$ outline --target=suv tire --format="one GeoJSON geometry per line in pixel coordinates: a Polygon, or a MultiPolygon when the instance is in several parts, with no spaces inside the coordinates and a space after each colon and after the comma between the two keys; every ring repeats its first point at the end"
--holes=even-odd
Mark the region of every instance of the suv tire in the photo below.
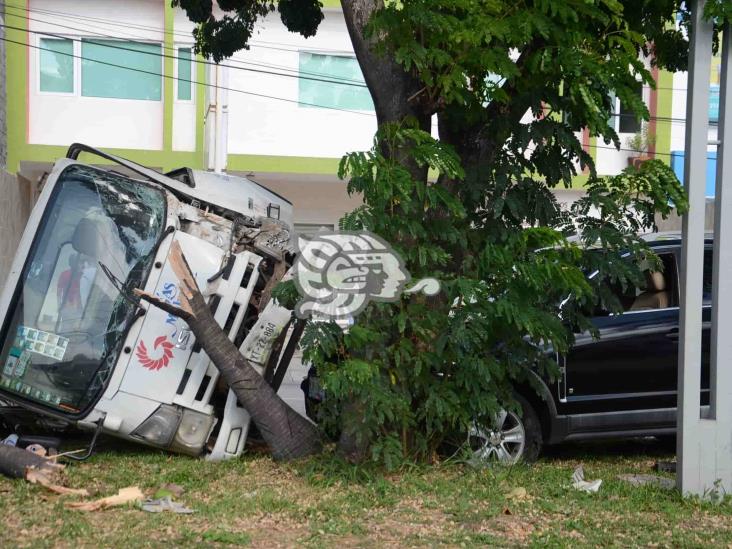
{"type": "Polygon", "coordinates": [[[538,458],[542,445],[542,434],[541,427],[537,413],[528,401],[520,395],[514,395],[521,408],[521,414],[502,410],[492,422],[490,426],[480,426],[476,423],[469,433],[468,442],[473,452],[473,461],[496,461],[508,464],[514,464],[519,462],[532,463],[538,458]]]}

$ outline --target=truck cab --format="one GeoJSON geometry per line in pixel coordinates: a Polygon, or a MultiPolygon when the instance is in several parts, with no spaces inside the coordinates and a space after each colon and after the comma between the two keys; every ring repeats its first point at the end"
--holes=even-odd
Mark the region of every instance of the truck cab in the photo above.
{"type": "Polygon", "coordinates": [[[264,369],[272,343],[289,323],[290,312],[270,302],[266,315],[257,308],[257,298],[277,261],[286,261],[291,249],[292,203],[247,178],[182,169],[166,175],[84,145],[76,144],[54,166],[27,223],[0,300],[0,398],[53,423],[91,429],[167,450],[219,460],[242,453],[250,418],[229,389],[218,384],[218,372],[182,320],[137,299],[131,291],[137,287],[175,305],[178,299],[178,282],[168,262],[168,252],[177,240],[217,321],[252,363],[264,369]],[[95,154],[113,165],[104,169],[77,161],[81,152],[95,154]],[[132,176],[118,173],[120,165],[132,176]]]}

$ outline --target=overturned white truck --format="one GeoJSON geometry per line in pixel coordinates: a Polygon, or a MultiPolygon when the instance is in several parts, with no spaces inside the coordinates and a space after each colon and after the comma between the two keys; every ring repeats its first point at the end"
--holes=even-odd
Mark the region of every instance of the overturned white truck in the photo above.
{"type": "MultiPolygon", "coordinates": [[[[30,415],[49,426],[74,425],[177,452],[220,460],[242,453],[250,419],[229,388],[220,384],[218,372],[183,321],[132,296],[132,289],[139,288],[177,305],[178,282],[167,260],[171,244],[177,240],[216,319],[245,357],[279,385],[297,344],[296,337],[286,338],[291,313],[266,298],[291,254],[292,203],[249,179],[186,169],[163,174],[82,144],[74,144],[50,173],[22,237],[0,300],[0,399],[10,404],[0,409],[6,417],[30,415]],[[103,158],[112,164],[100,168],[76,161],[83,151],[103,158]]],[[[295,375],[288,375],[290,405],[303,411],[303,398],[295,375]]]]}

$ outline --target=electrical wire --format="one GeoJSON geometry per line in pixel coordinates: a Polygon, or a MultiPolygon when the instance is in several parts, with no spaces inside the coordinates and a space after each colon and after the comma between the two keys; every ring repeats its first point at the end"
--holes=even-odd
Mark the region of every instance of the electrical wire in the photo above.
{"type": "MultiPolygon", "coordinates": [[[[0,5],[27,12],[56,16],[61,16],[73,19],[96,22],[110,26],[165,34],[173,36],[177,36],[191,38],[191,34],[176,31],[158,27],[128,23],[122,23],[113,20],[58,11],[20,6],[6,3],[0,5]]],[[[250,46],[281,51],[299,51],[295,45],[291,44],[266,41],[251,41],[250,46]],[[275,47],[263,44],[269,44],[278,45],[284,47],[275,47]]],[[[338,53],[344,53],[344,50],[328,48],[318,48],[318,51],[338,53]]]]}
{"type": "MultiPolygon", "coordinates": [[[[271,71],[241,67],[225,64],[220,64],[217,66],[231,69],[283,77],[322,82],[344,86],[349,86],[366,89],[369,89],[364,82],[356,83],[358,81],[353,80],[349,81],[342,80],[337,77],[318,78],[310,76],[301,76],[305,72],[297,74],[287,74],[271,71]]],[[[179,56],[138,50],[122,46],[115,46],[94,41],[87,38],[79,38],[43,31],[37,31],[11,25],[5,24],[0,26],[6,28],[38,35],[49,36],[65,40],[71,40],[75,42],[86,42],[109,48],[124,50],[178,60],[182,58],[179,56]]],[[[184,59],[193,63],[216,67],[217,63],[195,59],[192,57],[184,59]]],[[[94,32],[95,35],[105,38],[114,39],[119,39],[119,37],[94,32]]],[[[73,30],[83,30],[52,23],[48,23],[56,26],[73,30]]],[[[176,49],[163,47],[164,50],[176,49]]]]}
{"type": "MultiPolygon", "coordinates": [[[[4,41],[40,50],[49,51],[53,53],[72,57],[118,68],[185,82],[196,83],[189,79],[180,78],[144,70],[87,58],[80,56],[57,51],[3,37],[4,41]]],[[[251,92],[228,87],[218,86],[219,89],[269,99],[349,113],[370,116],[374,116],[373,113],[364,112],[325,106],[251,92]]],[[[98,45],[111,48],[132,51],[136,53],[147,53],[151,55],[176,59],[180,59],[180,57],[149,52],[143,52],[131,48],[91,42],[98,45]]],[[[69,39],[69,37],[7,25],[0,24],[0,27],[5,27],[15,30],[65,39],[69,39]]],[[[639,150],[597,145],[586,145],[585,148],[603,149],[624,152],[633,152],[637,153],[644,152],[639,150]]],[[[672,123],[682,124],[686,124],[686,120],[678,118],[651,116],[649,120],[672,123]]],[[[79,29],[45,21],[36,21],[42,23],[69,29],[90,32],[86,29],[79,29]]],[[[279,76],[295,77],[300,78],[298,75],[288,75],[282,74],[243,68],[246,70],[279,76]]],[[[304,78],[310,80],[322,81],[335,84],[344,85],[352,85],[345,82],[333,81],[309,78],[304,78]]],[[[653,155],[658,155],[671,157],[672,153],[654,152],[653,155]]],[[[60,12],[52,12],[48,10],[36,10],[34,11],[48,11],[48,13],[63,15],[73,15],[60,12]]],[[[119,38],[117,37],[103,34],[91,31],[94,34],[108,38],[119,38]]],[[[612,117],[619,117],[634,116],[630,114],[611,114],[612,117]]],[[[208,65],[215,65],[215,63],[195,60],[191,61],[208,65]]],[[[24,9],[18,6],[13,6],[9,4],[5,4],[6,7],[10,7],[18,9],[24,9]]],[[[679,91],[685,91],[685,89],[677,88],[667,88],[679,91]]],[[[30,20],[35,20],[31,18],[14,15],[14,16],[30,20]]],[[[80,19],[97,20],[94,18],[90,18],[76,17],[80,19]]],[[[75,41],[81,41],[80,39],[70,38],[75,41]]],[[[35,10],[28,9],[24,10],[31,12],[35,10]]],[[[239,69],[242,67],[231,67],[230,68],[239,69]]],[[[362,83],[359,87],[366,87],[362,83]]],[[[147,27],[140,26],[139,28],[143,29],[147,27]]],[[[218,88],[214,85],[211,85],[212,88],[218,88]]],[[[154,29],[160,32],[161,29],[154,29]]],[[[668,89],[666,88],[655,88],[658,89],[668,89]]],[[[296,70],[287,68],[286,70],[296,70]]],[[[153,29],[151,26],[146,28],[153,29]]],[[[709,160],[713,157],[707,157],[709,160]]]]}
{"type": "MultiPolygon", "coordinates": [[[[243,60],[238,60],[231,58],[225,63],[218,66],[236,69],[241,69],[231,64],[246,65],[250,65],[273,69],[278,69],[296,73],[297,75],[304,74],[309,76],[322,77],[345,84],[352,84],[362,87],[367,87],[363,80],[353,79],[309,71],[304,71],[299,68],[290,67],[281,65],[261,63],[255,61],[243,60]]],[[[88,28],[83,29],[59,23],[11,13],[7,13],[4,15],[51,26],[71,30],[117,40],[124,38],[132,38],[143,41],[149,41],[149,36],[144,36],[136,35],[116,30],[114,31],[124,36],[112,35],[89,30],[88,28]]],[[[179,49],[175,47],[168,47],[163,43],[161,46],[163,50],[175,52],[179,49]]],[[[35,31],[25,28],[17,28],[22,32],[28,32],[37,34],[41,31],[35,31]]],[[[215,65],[215,63],[193,59],[192,61],[209,65],[215,65]]]]}
{"type": "MultiPolygon", "coordinates": [[[[5,24],[0,24],[0,28],[4,28],[32,33],[32,34],[53,37],[59,39],[69,40],[80,43],[85,42],[112,49],[134,52],[164,58],[189,61],[209,66],[217,66],[217,64],[209,61],[201,61],[190,58],[184,58],[174,55],[145,51],[128,47],[111,45],[100,42],[95,42],[94,40],[77,38],[41,31],[37,31],[29,30],[14,26],[5,24]]],[[[345,86],[357,87],[363,89],[368,89],[364,83],[360,85],[333,80],[302,76],[295,74],[286,74],[258,69],[220,65],[220,66],[232,69],[263,74],[321,82],[345,86]]]]}
{"type": "MultiPolygon", "coordinates": [[[[102,43],[87,39],[81,39],[43,31],[33,31],[5,24],[0,24],[0,28],[5,28],[32,33],[33,34],[52,37],[59,39],[69,40],[77,42],[85,42],[108,48],[155,56],[165,58],[171,58],[177,60],[183,59],[178,56],[138,50],[133,48],[102,43]]],[[[279,76],[314,81],[339,85],[351,86],[368,89],[365,84],[357,86],[335,80],[321,79],[304,76],[283,74],[274,72],[240,67],[227,67],[234,69],[275,76],[279,76]]],[[[650,116],[648,120],[653,121],[685,125],[687,120],[679,118],[654,116],[650,116]]],[[[633,114],[614,113],[609,115],[610,117],[625,118],[635,117],[633,114]]],[[[184,58],[185,60],[206,65],[217,66],[214,63],[184,58]]],[[[94,62],[98,62],[93,59],[82,57],[83,59],[94,62]]],[[[55,52],[55,50],[38,47],[40,49],[55,52]]],[[[129,70],[136,70],[130,67],[121,66],[129,70]]],[[[117,38],[112,36],[100,35],[109,38],[117,38]]]]}
{"type": "MultiPolygon", "coordinates": [[[[52,16],[61,16],[84,21],[90,21],[102,23],[108,26],[160,33],[168,35],[185,37],[190,41],[191,35],[189,34],[152,26],[128,23],[121,23],[117,21],[102,18],[87,16],[65,12],[35,8],[31,8],[0,2],[0,6],[4,6],[18,10],[52,16]]],[[[250,46],[280,51],[299,52],[300,50],[296,45],[272,41],[258,41],[254,40],[249,42],[250,46]],[[263,44],[285,46],[286,48],[269,47],[263,44]]],[[[687,91],[687,88],[680,88],[643,85],[643,88],[647,89],[679,91],[687,91]]],[[[345,54],[344,50],[321,48],[316,48],[317,51],[337,53],[345,54]]],[[[149,39],[146,37],[137,37],[143,39],[149,39]]]]}
{"type": "MultiPolygon", "coordinates": [[[[146,70],[133,68],[122,65],[97,60],[78,55],[61,52],[15,40],[5,37],[1,37],[3,41],[44,51],[48,51],[58,55],[62,55],[122,69],[160,77],[176,81],[196,83],[192,80],[173,76],[146,70]]],[[[213,84],[206,84],[206,86],[213,88],[257,97],[313,107],[365,116],[375,117],[375,113],[355,110],[343,109],[337,107],[333,107],[273,96],[222,86],[217,86],[213,84]]]]}

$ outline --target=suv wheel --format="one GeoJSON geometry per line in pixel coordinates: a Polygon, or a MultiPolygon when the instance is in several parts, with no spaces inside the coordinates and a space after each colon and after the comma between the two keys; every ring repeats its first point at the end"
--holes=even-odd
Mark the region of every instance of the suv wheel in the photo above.
{"type": "Polygon", "coordinates": [[[542,444],[541,429],[537,414],[533,408],[523,397],[516,395],[516,399],[521,406],[522,411],[520,415],[511,411],[501,410],[488,425],[480,425],[476,422],[469,431],[468,442],[473,452],[473,459],[479,461],[494,461],[506,464],[513,464],[523,461],[529,463],[537,460],[542,444]]]}

